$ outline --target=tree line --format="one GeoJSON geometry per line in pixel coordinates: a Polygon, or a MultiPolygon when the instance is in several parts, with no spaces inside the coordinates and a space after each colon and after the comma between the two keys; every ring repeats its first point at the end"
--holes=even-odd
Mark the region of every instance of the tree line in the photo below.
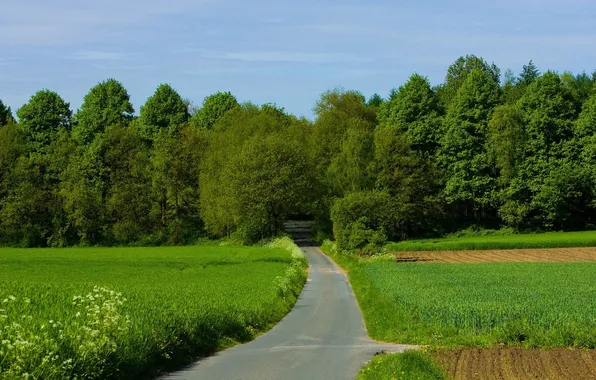
{"type": "Polygon", "coordinates": [[[541,72],[531,61],[516,75],[472,55],[459,58],[448,68],[444,83],[433,87],[425,76],[414,74],[385,98],[375,94],[367,100],[360,92],[335,89],[323,93],[314,108],[315,121],[295,117],[274,104],[239,103],[233,95],[225,91],[208,96],[200,107],[193,107],[169,85],[162,83],[136,114],[127,92],[120,82],[110,78],[92,88],[76,113],[56,92],[41,90],[13,114],[0,100],[0,242],[5,245],[42,246],[142,244],[186,244],[207,237],[224,237],[250,243],[280,233],[287,218],[313,218],[318,237],[333,234],[341,247],[365,252],[377,250],[385,241],[438,235],[464,228],[508,228],[515,231],[592,229],[596,215],[596,74],[541,72]]]}

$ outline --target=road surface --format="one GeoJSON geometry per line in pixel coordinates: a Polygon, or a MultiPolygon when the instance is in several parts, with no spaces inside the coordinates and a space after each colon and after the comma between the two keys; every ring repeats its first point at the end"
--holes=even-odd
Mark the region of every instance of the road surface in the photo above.
{"type": "Polygon", "coordinates": [[[321,252],[319,248],[305,240],[295,239],[307,255],[309,262],[309,277],[297,302],[290,313],[271,330],[248,343],[236,346],[199,361],[185,369],[166,375],[161,379],[192,380],[198,379],[231,380],[299,380],[307,379],[312,380],[355,379],[361,367],[377,353],[384,351],[399,352],[412,347],[403,345],[381,344],[374,342],[368,337],[361,313],[347,278],[332,260],[321,252]]]}

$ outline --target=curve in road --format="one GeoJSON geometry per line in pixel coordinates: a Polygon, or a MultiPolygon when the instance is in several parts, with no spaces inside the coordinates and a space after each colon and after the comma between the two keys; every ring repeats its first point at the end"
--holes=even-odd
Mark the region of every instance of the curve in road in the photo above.
{"type": "Polygon", "coordinates": [[[271,330],[248,343],[236,346],[199,361],[185,369],[162,377],[162,379],[179,380],[211,379],[224,380],[273,380],[282,379],[286,380],[311,379],[315,380],[354,379],[362,366],[376,354],[384,351],[401,352],[415,347],[405,345],[383,344],[372,341],[368,336],[361,313],[347,278],[337,265],[317,247],[307,241],[297,241],[309,259],[309,277],[299,298],[290,313],[271,330]]]}

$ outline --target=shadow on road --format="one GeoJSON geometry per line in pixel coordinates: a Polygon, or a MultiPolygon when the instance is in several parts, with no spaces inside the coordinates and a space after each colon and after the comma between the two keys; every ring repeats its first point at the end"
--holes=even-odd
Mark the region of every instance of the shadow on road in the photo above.
{"type": "Polygon", "coordinates": [[[284,225],[285,230],[292,238],[296,244],[300,247],[316,247],[317,243],[312,239],[311,235],[310,230],[314,223],[313,221],[287,221],[284,225]]]}

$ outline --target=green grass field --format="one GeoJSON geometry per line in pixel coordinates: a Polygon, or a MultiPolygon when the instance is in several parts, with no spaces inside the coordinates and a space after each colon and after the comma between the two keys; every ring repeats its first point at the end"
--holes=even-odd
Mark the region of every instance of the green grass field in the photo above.
{"type": "Polygon", "coordinates": [[[386,247],[388,251],[428,251],[451,250],[477,250],[500,249],[543,248],[579,247],[596,246],[596,231],[584,231],[580,232],[558,232],[535,234],[523,234],[503,235],[481,236],[472,236],[448,238],[413,240],[404,241],[396,243],[389,243],[386,247]]]}
{"type": "MultiPolygon", "coordinates": [[[[436,346],[455,346],[459,345],[488,347],[500,344],[534,347],[596,347],[596,263],[501,263],[479,264],[396,263],[389,257],[360,259],[334,253],[334,257],[346,268],[363,312],[369,333],[374,339],[411,344],[430,344],[436,346]]],[[[327,245],[326,251],[334,251],[327,245]]]]}
{"type": "Polygon", "coordinates": [[[278,248],[202,246],[196,247],[41,249],[0,249],[0,379],[28,375],[34,378],[54,379],[71,378],[130,378],[143,377],[188,361],[193,357],[209,354],[227,345],[249,340],[275,323],[290,309],[305,280],[305,258],[288,238],[274,244],[278,248]]]}

